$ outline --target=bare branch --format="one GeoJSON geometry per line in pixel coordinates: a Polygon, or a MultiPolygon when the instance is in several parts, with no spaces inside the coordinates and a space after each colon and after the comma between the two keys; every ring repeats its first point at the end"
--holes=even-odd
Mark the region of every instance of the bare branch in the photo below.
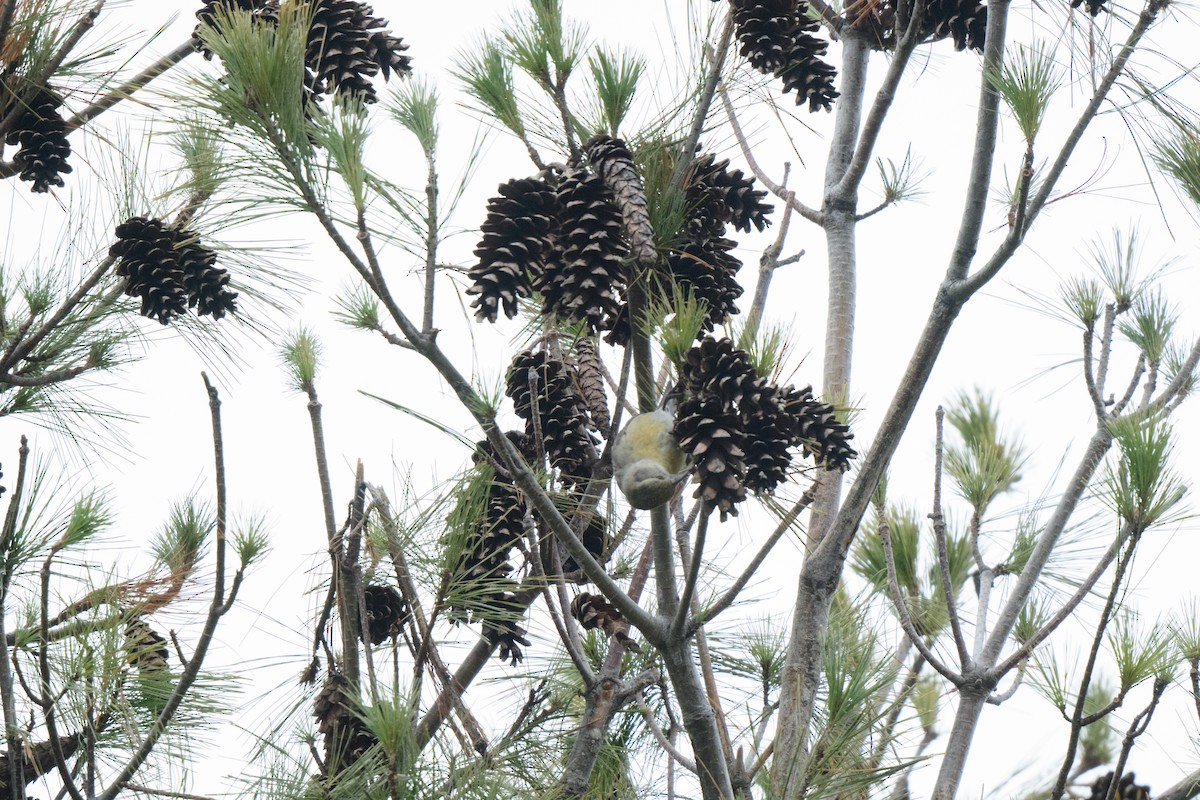
{"type": "Polygon", "coordinates": [[[808,488],[781,520],[775,529],[762,545],[751,561],[726,592],[694,621],[692,627],[710,623],[713,619],[731,606],[768,556],[774,547],[803,511],[812,503],[821,484],[821,478],[817,478],[808,488]]]}
{"type": "Polygon", "coordinates": [[[884,551],[887,568],[889,589],[898,618],[904,631],[925,660],[933,668],[956,686],[962,686],[963,677],[946,667],[933,653],[917,630],[908,608],[907,602],[899,586],[890,532],[890,527],[880,507],[879,513],[878,528],[884,551]]]}
{"type": "Polygon", "coordinates": [[[796,200],[794,193],[786,189],[784,184],[775,182],[767,176],[754,157],[751,147],[737,118],[737,114],[729,97],[726,87],[722,83],[717,90],[731,127],[743,156],[755,177],[774,195],[785,202],[787,206],[807,220],[819,226],[824,225],[824,215],[820,211],[811,208],[796,200]]]}
{"type": "Polygon", "coordinates": [[[654,718],[653,712],[643,699],[637,702],[637,708],[660,747],[678,764],[693,774],[697,773],[697,768],[695,762],[679,751],[667,738],[654,718]]]}
{"type": "Polygon", "coordinates": [[[706,505],[701,511],[695,536],[695,544],[692,550],[688,572],[682,593],[679,600],[679,606],[670,628],[672,636],[678,636],[683,632],[692,602],[703,558],[703,552],[706,541],[708,524],[712,509],[706,505]]]}
{"type": "Polygon", "coordinates": [[[85,124],[107,110],[124,100],[131,98],[134,93],[182,61],[197,50],[190,39],[147,67],[132,78],[106,94],[75,114],[66,121],[66,130],[71,131],[85,124]]]}
{"type": "Polygon", "coordinates": [[[728,13],[716,49],[708,48],[709,68],[699,96],[687,138],[684,143],[681,157],[675,168],[668,185],[672,191],[680,189],[695,157],[700,136],[707,119],[728,51],[733,32],[733,15],[728,13]]]}
{"type": "Polygon", "coordinates": [[[962,630],[957,605],[956,591],[951,579],[948,555],[946,528],[941,499],[942,493],[944,442],[944,408],[939,405],[936,411],[935,454],[935,477],[933,495],[933,512],[930,516],[935,536],[940,579],[953,639],[959,654],[961,668],[965,670],[972,662],[962,630]]]}

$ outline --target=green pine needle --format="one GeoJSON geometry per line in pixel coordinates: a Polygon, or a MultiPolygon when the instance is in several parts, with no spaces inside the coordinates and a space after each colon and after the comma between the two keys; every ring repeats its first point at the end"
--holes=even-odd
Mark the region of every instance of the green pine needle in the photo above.
{"type": "Polygon", "coordinates": [[[1109,421],[1109,430],[1116,442],[1118,453],[1115,464],[1110,462],[1103,479],[1103,498],[1136,535],[1165,520],[1167,513],[1180,502],[1188,488],[1171,466],[1174,447],[1173,429],[1163,416],[1127,415],[1109,421]]]}
{"type": "Polygon", "coordinates": [[[1140,235],[1138,229],[1132,228],[1126,233],[1114,228],[1111,235],[1111,246],[1107,247],[1101,242],[1093,243],[1090,248],[1094,260],[1106,287],[1113,298],[1118,313],[1122,313],[1129,309],[1143,288],[1143,283],[1137,279],[1138,266],[1140,254],[1140,235]]]}
{"type": "Polygon", "coordinates": [[[1010,491],[1021,478],[1021,470],[1027,457],[1021,444],[1003,436],[999,428],[998,415],[990,397],[975,389],[973,393],[961,392],[947,409],[946,419],[957,431],[962,441],[962,446],[947,446],[945,454],[945,467],[960,493],[974,508],[977,515],[982,518],[988,506],[1001,494],[1010,491]]]}
{"type": "Polygon", "coordinates": [[[1151,292],[1141,292],[1133,304],[1131,317],[1121,320],[1118,330],[1145,355],[1147,364],[1151,367],[1159,367],[1166,355],[1171,342],[1171,336],[1179,315],[1177,310],[1167,300],[1161,289],[1151,292]]]}
{"type": "Polygon", "coordinates": [[[234,533],[232,538],[234,550],[237,555],[241,569],[245,569],[262,560],[270,550],[269,538],[264,519],[257,517],[252,519],[239,530],[234,533]]]}
{"type": "Polygon", "coordinates": [[[1021,607],[1012,635],[1014,640],[1018,645],[1023,645],[1032,639],[1035,633],[1043,627],[1049,620],[1049,615],[1043,603],[1036,599],[1032,599],[1021,607]]]}
{"type": "Polygon", "coordinates": [[[366,107],[359,96],[340,93],[331,98],[329,109],[313,109],[309,135],[312,141],[327,152],[350,193],[356,211],[363,212],[366,206],[366,193],[369,177],[364,161],[364,152],[370,129],[366,107]]]}
{"type": "Polygon", "coordinates": [[[229,119],[256,132],[273,133],[281,137],[283,145],[300,151],[309,150],[304,103],[305,51],[313,7],[306,3],[290,3],[280,6],[277,25],[262,24],[247,13],[219,3],[214,9],[212,24],[199,26],[199,38],[220,60],[227,71],[223,83],[213,89],[213,96],[229,119]]]}
{"type": "Polygon", "coordinates": [[[1080,323],[1085,329],[1092,329],[1100,318],[1104,307],[1103,289],[1095,279],[1088,278],[1072,277],[1063,285],[1061,291],[1062,299],[1070,312],[1080,323]]]}
{"type": "Polygon", "coordinates": [[[674,285],[671,298],[652,297],[647,315],[650,320],[658,320],[656,333],[667,359],[676,366],[680,365],[701,331],[703,323],[708,313],[707,303],[695,296],[691,289],[685,289],[674,285]]]}
{"type": "Polygon", "coordinates": [[[896,203],[918,199],[927,193],[919,186],[929,173],[918,169],[918,165],[912,160],[911,144],[906,149],[904,159],[898,164],[891,159],[876,158],[876,164],[883,189],[885,202],[896,203]]]}
{"type": "Polygon", "coordinates": [[[480,109],[486,117],[493,117],[518,136],[524,136],[526,129],[517,104],[512,65],[503,49],[492,41],[485,41],[469,52],[459,56],[454,74],[464,85],[466,92],[480,105],[480,109]]]}
{"type": "Polygon", "coordinates": [[[1194,202],[1200,205],[1200,137],[1195,128],[1180,124],[1173,130],[1152,141],[1151,158],[1157,167],[1175,180],[1183,191],[1194,202]]]}
{"type": "Polygon", "coordinates": [[[89,540],[111,526],[113,518],[106,499],[102,494],[94,492],[76,501],[65,527],[63,539],[67,547],[73,547],[89,540]]]}
{"type": "Polygon", "coordinates": [[[422,79],[414,79],[407,82],[395,92],[390,102],[386,105],[387,110],[397,122],[412,133],[418,140],[425,153],[430,156],[435,150],[438,137],[438,130],[436,114],[438,106],[437,91],[431,83],[422,79]]]}
{"type": "Polygon", "coordinates": [[[316,375],[320,362],[322,348],[314,333],[305,328],[300,328],[289,335],[281,351],[280,355],[288,375],[289,386],[296,391],[306,393],[314,388],[316,375]]]}
{"type": "Polygon", "coordinates": [[[1027,143],[1031,145],[1042,125],[1050,100],[1061,82],[1061,72],[1054,63],[1053,52],[1041,45],[1031,47],[1019,46],[1009,54],[998,72],[992,70],[987,76],[990,83],[1012,112],[1027,143]]]}
{"type": "Polygon", "coordinates": [[[378,297],[364,284],[360,283],[350,290],[342,292],[333,299],[337,309],[333,312],[334,319],[354,329],[372,331],[381,329],[381,322],[378,297]]]}
{"type": "Polygon", "coordinates": [[[1116,661],[1122,690],[1127,690],[1149,679],[1162,676],[1172,671],[1174,666],[1174,654],[1171,637],[1167,628],[1159,625],[1153,625],[1147,630],[1137,625],[1136,619],[1130,615],[1120,615],[1114,621],[1107,638],[1116,661]]]}
{"type": "Polygon", "coordinates": [[[627,53],[613,53],[603,50],[598,50],[589,57],[589,65],[602,118],[603,129],[612,136],[617,136],[621,126],[632,105],[641,78],[645,70],[645,61],[639,56],[627,53]]]}
{"type": "Polygon", "coordinates": [[[201,557],[207,539],[215,527],[215,521],[209,508],[194,497],[187,497],[174,504],[168,521],[153,540],[151,550],[157,561],[168,568],[174,574],[186,574],[192,570],[201,557]]]}

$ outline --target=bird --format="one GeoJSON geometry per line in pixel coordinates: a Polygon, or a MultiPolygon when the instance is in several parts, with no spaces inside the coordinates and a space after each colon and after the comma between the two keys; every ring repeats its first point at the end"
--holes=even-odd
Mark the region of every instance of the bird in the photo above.
{"type": "Polygon", "coordinates": [[[644,510],[655,508],[669,501],[680,483],[691,473],[686,464],[686,457],[673,432],[675,418],[667,408],[635,415],[623,428],[615,441],[612,453],[613,472],[618,487],[632,507],[644,510]]]}

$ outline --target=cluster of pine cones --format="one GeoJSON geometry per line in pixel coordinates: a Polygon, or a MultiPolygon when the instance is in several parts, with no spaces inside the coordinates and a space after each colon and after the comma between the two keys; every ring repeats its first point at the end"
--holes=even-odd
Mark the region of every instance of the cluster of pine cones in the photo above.
{"type": "Polygon", "coordinates": [[[230,275],[227,270],[216,265],[216,253],[200,244],[195,233],[166,224],[159,219],[137,216],[128,219],[115,228],[116,242],[110,247],[109,254],[115,261],[116,274],[125,279],[122,289],[125,295],[142,299],[140,313],[165,325],[191,308],[199,315],[209,315],[218,320],[227,313],[236,311],[237,293],[229,288],[230,275]]]}
{"type": "MultiPolygon", "coordinates": [[[[540,294],[542,313],[563,322],[581,324],[587,334],[605,330],[611,344],[627,344],[630,330],[625,298],[629,277],[625,271],[631,245],[623,236],[621,211],[601,172],[617,167],[637,177],[633,156],[621,140],[602,135],[593,138],[585,147],[588,162],[560,173],[549,171],[536,177],[509,180],[488,203],[481,241],[474,251],[478,261],[468,272],[472,284],[468,289],[478,319],[495,322],[501,312],[510,319],[517,314],[519,300],[540,294]]],[[[736,300],[743,291],[735,277],[742,263],[731,253],[736,243],[724,236],[727,224],[741,230],[764,229],[771,206],[763,201],[767,192],[755,189],[753,179],[706,154],[693,162],[686,185],[687,217],[675,240],[664,243],[666,269],[674,282],[707,304],[709,329],[737,313],[736,300]]]]}
{"type": "Polygon", "coordinates": [[[21,108],[4,138],[7,145],[19,145],[13,157],[20,179],[31,183],[31,192],[45,193],[53,186],[64,187],[63,175],[73,170],[67,160],[71,153],[65,122],[59,111],[63,103],[63,98],[48,86],[41,87],[29,97],[23,98],[11,89],[7,82],[0,81],[0,119],[6,118],[14,107],[21,108]]]}
{"type": "MultiPolygon", "coordinates": [[[[307,99],[318,102],[322,95],[342,94],[355,96],[367,103],[376,102],[377,96],[371,80],[381,72],[386,81],[392,74],[403,75],[411,72],[410,58],[405,52],[409,47],[387,30],[387,21],[375,16],[371,6],[359,0],[316,0],[312,8],[312,21],[308,32],[305,56],[306,69],[305,92],[307,99]]],[[[196,15],[201,24],[212,25],[218,22],[217,9],[248,12],[266,25],[278,24],[279,0],[205,0],[196,15]]],[[[199,25],[193,35],[194,45],[209,59],[212,55],[199,38],[199,25]]]]}
{"type": "MultiPolygon", "coordinates": [[[[1117,788],[1114,796],[1115,800],[1151,800],[1150,789],[1148,785],[1136,785],[1134,772],[1127,772],[1117,781],[1117,788]]],[[[1095,780],[1091,785],[1088,800],[1105,800],[1111,783],[1114,778],[1114,772],[1110,771],[1095,780]]]]}
{"type": "MultiPolygon", "coordinates": [[[[580,339],[569,363],[542,350],[526,350],[515,355],[506,382],[506,391],[526,426],[524,431],[509,431],[506,436],[524,460],[536,469],[551,469],[572,498],[589,480],[598,455],[598,435],[608,434],[609,416],[593,343],[580,339]]],[[[523,657],[522,647],[528,646],[527,631],[516,620],[525,612],[516,600],[510,555],[524,540],[527,519],[536,524],[537,518],[498,455],[486,440],[478,443],[474,461],[490,480],[480,518],[472,529],[454,573],[454,579],[471,584],[479,595],[469,608],[451,608],[451,618],[482,622],[484,634],[500,644],[499,657],[516,665],[523,657]]],[[[582,535],[584,546],[599,560],[607,546],[607,519],[594,511],[582,535]]],[[[565,573],[574,573],[580,567],[565,554],[560,561],[565,573]]],[[[552,562],[548,553],[540,554],[548,570],[552,562]]]]}
{"type": "Polygon", "coordinates": [[[740,52],[756,70],[782,80],[784,93],[796,91],[796,105],[808,102],[810,112],[822,108],[828,110],[839,93],[833,87],[834,67],[820,59],[828,50],[828,42],[813,35],[820,26],[810,15],[808,4],[802,0],[729,0],[740,52]]]}
{"type": "Polygon", "coordinates": [[[846,470],[857,454],[850,444],[853,435],[846,424],[838,419],[832,405],[815,400],[810,386],[800,390],[790,386],[781,388],[758,375],[748,353],[733,346],[731,340],[707,337],[688,351],[680,367],[675,434],[692,464],[699,484],[694,496],[719,513],[722,520],[737,513],[736,505],[745,499],[748,491],[770,493],[785,480],[796,449],[827,470],[846,470]]]}

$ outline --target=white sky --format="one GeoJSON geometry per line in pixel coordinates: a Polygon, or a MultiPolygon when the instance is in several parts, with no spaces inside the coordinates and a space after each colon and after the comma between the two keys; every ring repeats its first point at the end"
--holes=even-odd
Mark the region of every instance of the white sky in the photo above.
{"type": "MultiPolygon", "coordinates": [[[[979,385],[1002,401],[1007,428],[1020,434],[1032,453],[1025,479],[1004,510],[1057,493],[1091,430],[1091,415],[1078,369],[1080,333],[1039,311],[1066,277],[1088,271],[1087,247],[1118,228],[1141,227],[1146,270],[1175,257],[1162,282],[1181,310],[1179,331],[1197,332],[1197,234],[1194,216],[1159,179],[1163,208],[1156,205],[1134,145],[1118,117],[1109,113],[1081,143],[1059,188],[1073,189],[1101,170],[1090,191],[1051,205],[1009,267],[961,314],[892,468],[892,496],[927,511],[931,484],[933,408],[961,389],[979,385]]],[[[284,703],[290,677],[303,668],[315,598],[305,593],[328,568],[305,400],[287,391],[273,346],[243,339],[244,365],[221,374],[231,507],[236,513],[265,515],[275,551],[247,580],[240,611],[223,623],[213,664],[233,665],[252,658],[254,686],[286,693],[247,707],[236,722],[259,731],[284,703]]],[[[899,161],[911,143],[913,157],[929,174],[925,199],[887,211],[860,226],[858,327],[853,383],[863,410],[854,430],[865,447],[907,360],[949,256],[964,187],[977,90],[978,58],[942,43],[918,51],[876,153],[899,161]]],[[[453,475],[469,458],[451,439],[358,393],[363,390],[396,400],[460,429],[470,420],[421,359],[367,335],[340,330],[329,320],[330,296],[347,283],[351,272],[320,239],[310,219],[290,218],[237,235],[306,244],[303,256],[286,263],[317,283],[277,325],[306,324],[319,331],[327,353],[319,381],[339,519],[351,491],[355,459],[364,460],[368,479],[393,487],[409,472],[420,490],[453,475]]],[[[148,325],[154,337],[140,362],[120,372],[117,385],[96,387],[95,396],[139,420],[117,426],[112,443],[122,454],[71,451],[27,420],[0,419],[0,457],[10,481],[20,433],[84,480],[110,486],[120,513],[116,548],[97,555],[125,562],[119,547],[140,547],[167,516],[171,501],[195,490],[204,498],[212,485],[207,408],[198,371],[215,368],[185,343],[148,325]]],[[[380,0],[374,7],[408,43],[416,72],[435,81],[442,94],[440,162],[443,195],[448,195],[479,127],[446,72],[454,54],[497,26],[513,3],[461,0],[451,5],[380,0]]],[[[983,797],[1015,768],[1032,762],[1049,780],[1066,740],[1066,728],[1045,701],[1027,686],[1008,705],[985,710],[962,793],[983,797]]],[[[819,384],[823,329],[824,243],[819,231],[796,218],[784,254],[803,248],[807,256],[777,274],[767,319],[793,325],[795,382],[819,384]]],[[[1192,598],[1194,566],[1200,559],[1194,519],[1153,533],[1137,559],[1131,595],[1148,623],[1179,611],[1192,598]]],[[[568,12],[587,18],[594,39],[642,53],[662,96],[675,63],[664,6],[682,23],[681,4],[612,0],[602,5],[567,2],[568,12]]],[[[803,112],[782,124],[796,148],[790,150],[778,122],[759,104],[747,112],[758,159],[776,180],[789,159],[798,196],[816,206],[831,115],[803,112]]],[[[1157,791],[1198,765],[1195,712],[1182,683],[1172,688],[1129,763],[1157,791]]],[[[450,279],[442,277],[438,297],[439,342],[462,364],[494,384],[510,358],[512,327],[493,328],[466,320],[450,279]]],[[[63,216],[55,202],[10,179],[0,190],[0,209],[15,234],[0,252],[17,268],[58,234],[63,216]]],[[[534,172],[522,149],[504,134],[493,134],[451,229],[477,228],[487,199],[502,180],[534,172]]],[[[151,51],[166,52],[190,33],[195,2],[139,0],[122,5],[115,30],[132,35],[170,24],[151,51]]],[[[788,615],[798,566],[798,545],[784,541],[745,614],[748,619],[788,615]]],[[[425,177],[420,151],[410,135],[380,120],[374,164],[391,179],[420,189],[425,177]]],[[[103,143],[87,132],[73,136],[75,170],[59,196],[92,202],[103,143]]],[[[737,562],[741,551],[752,551],[769,525],[761,514],[720,526],[714,555],[737,562]]],[[[1200,414],[1193,399],[1178,413],[1178,469],[1184,476],[1200,475],[1200,414]]],[[[409,313],[419,314],[418,264],[395,249],[382,253],[387,271],[409,313]]],[[[1049,23],[1024,1],[1014,4],[1011,36],[1048,40],[1073,71],[1056,39],[1061,12],[1049,23]]],[[[1049,157],[1082,100],[1078,85],[1059,92],[1041,141],[1039,158],[1049,157]]],[[[1023,143],[1015,126],[1005,123],[998,148],[998,184],[1017,170],[1023,143]]],[[[1082,658],[1084,624],[1073,620],[1053,642],[1062,663],[1082,658]]],[[[471,230],[446,242],[440,260],[467,264],[478,236],[471,230]]],[[[759,253],[775,230],[741,239],[748,295],[759,253]]],[[[1170,23],[1155,42],[1178,55],[1193,52],[1181,44],[1195,26],[1170,23]]],[[[1005,210],[994,203],[986,216],[983,255],[1004,234],[1005,210]]],[[[746,168],[728,132],[708,137],[736,167],[746,168]]],[[[878,182],[871,172],[860,195],[862,209],[878,202],[878,182]]],[[[1144,704],[1145,691],[1135,692],[1116,718],[1125,722],[1144,704]]],[[[923,794],[937,767],[927,765],[914,780],[915,794],[923,794]]],[[[549,652],[552,632],[539,630],[532,657],[549,652]]],[[[140,121],[110,113],[96,130],[111,130],[119,118],[136,127],[140,121]]],[[[1003,542],[1014,516],[992,527],[1003,542]]],[[[876,86],[885,62],[876,56],[870,75],[876,86]]],[[[217,790],[207,775],[195,784],[203,791],[217,790]]],[[[939,725],[948,730],[952,709],[946,708],[939,725]]]]}

